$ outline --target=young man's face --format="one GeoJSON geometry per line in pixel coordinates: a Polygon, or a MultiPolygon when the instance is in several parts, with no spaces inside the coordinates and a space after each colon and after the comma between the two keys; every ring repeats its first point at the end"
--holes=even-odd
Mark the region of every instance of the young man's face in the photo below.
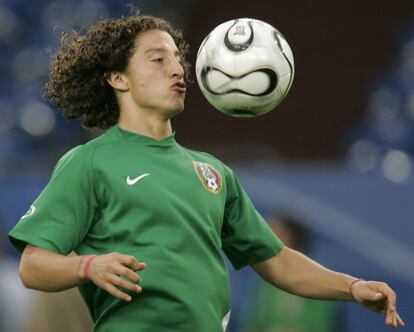
{"type": "Polygon", "coordinates": [[[134,102],[142,111],[152,113],[157,112],[169,118],[184,110],[184,101],[186,88],[184,81],[184,71],[180,63],[180,56],[179,51],[172,37],[167,32],[159,30],[148,30],[138,35],[135,44],[135,52],[130,59],[125,73],[129,88],[129,91],[134,102]]]}

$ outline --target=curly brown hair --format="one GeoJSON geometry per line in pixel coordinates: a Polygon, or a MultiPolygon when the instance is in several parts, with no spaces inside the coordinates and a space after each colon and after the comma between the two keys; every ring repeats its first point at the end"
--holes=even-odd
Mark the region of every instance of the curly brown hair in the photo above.
{"type": "Polygon", "coordinates": [[[49,80],[44,87],[44,94],[50,101],[53,107],[63,110],[64,117],[72,119],[82,117],[82,125],[88,128],[105,129],[112,126],[118,122],[120,110],[114,90],[107,82],[108,74],[114,71],[122,72],[126,69],[128,62],[134,51],[134,43],[139,33],[154,29],[165,31],[171,35],[181,54],[186,81],[189,79],[190,64],[185,60],[185,56],[189,51],[189,46],[184,40],[181,32],[175,29],[165,20],[150,16],[135,15],[113,19],[105,19],[90,28],[82,35],[74,31],[67,32],[62,35],[60,48],[50,65],[49,80]]]}

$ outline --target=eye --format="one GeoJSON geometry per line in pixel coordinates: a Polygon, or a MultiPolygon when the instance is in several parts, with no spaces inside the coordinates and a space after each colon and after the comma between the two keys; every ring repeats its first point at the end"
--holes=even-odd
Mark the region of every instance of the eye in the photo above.
{"type": "Polygon", "coordinates": [[[165,60],[161,57],[158,57],[153,59],[150,61],[157,63],[161,63],[165,60]]]}

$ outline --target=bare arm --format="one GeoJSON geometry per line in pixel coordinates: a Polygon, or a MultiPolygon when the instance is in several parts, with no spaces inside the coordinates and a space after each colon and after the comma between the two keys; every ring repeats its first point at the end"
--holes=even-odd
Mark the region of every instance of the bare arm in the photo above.
{"type": "Polygon", "coordinates": [[[349,292],[349,286],[355,278],[348,275],[329,270],[299,252],[285,246],[280,253],[268,260],[258,263],[252,265],[255,271],[266,281],[288,292],[301,296],[318,299],[331,300],[351,300],[353,299],[349,292]]]}
{"type": "Polygon", "coordinates": [[[252,265],[253,269],[266,281],[288,292],[301,296],[318,299],[331,300],[354,300],[371,310],[386,314],[386,324],[395,327],[403,327],[404,323],[399,316],[396,310],[396,294],[388,285],[382,282],[368,281],[362,281],[354,284],[351,289],[351,284],[356,279],[348,275],[330,270],[322,266],[306,256],[285,246],[278,254],[268,260],[258,263],[252,265]]]}
{"type": "Polygon", "coordinates": [[[122,255],[118,253],[113,253],[97,256],[91,263],[88,276],[83,276],[84,266],[87,260],[81,258],[84,256],[65,256],[37,247],[31,245],[27,245],[23,252],[21,259],[19,272],[23,283],[26,287],[48,292],[60,291],[77,286],[89,280],[93,282],[98,286],[104,289],[117,298],[127,301],[131,299],[129,295],[119,290],[117,286],[136,292],[141,292],[142,288],[134,283],[140,282],[140,277],[135,271],[143,270],[147,265],[144,263],[140,263],[132,256],[122,255]],[[123,276],[127,277],[130,280],[125,280],[123,276]]]}

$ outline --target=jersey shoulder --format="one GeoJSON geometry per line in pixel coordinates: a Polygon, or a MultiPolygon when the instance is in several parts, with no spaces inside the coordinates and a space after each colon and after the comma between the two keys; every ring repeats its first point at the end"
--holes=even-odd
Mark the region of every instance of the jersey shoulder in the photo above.
{"type": "Polygon", "coordinates": [[[86,167],[91,165],[92,163],[93,156],[96,150],[101,147],[116,143],[118,139],[110,135],[109,136],[106,132],[101,135],[95,138],[84,144],[79,145],[74,147],[68,151],[61,157],[56,166],[55,171],[63,168],[68,165],[81,165],[86,167]]]}

